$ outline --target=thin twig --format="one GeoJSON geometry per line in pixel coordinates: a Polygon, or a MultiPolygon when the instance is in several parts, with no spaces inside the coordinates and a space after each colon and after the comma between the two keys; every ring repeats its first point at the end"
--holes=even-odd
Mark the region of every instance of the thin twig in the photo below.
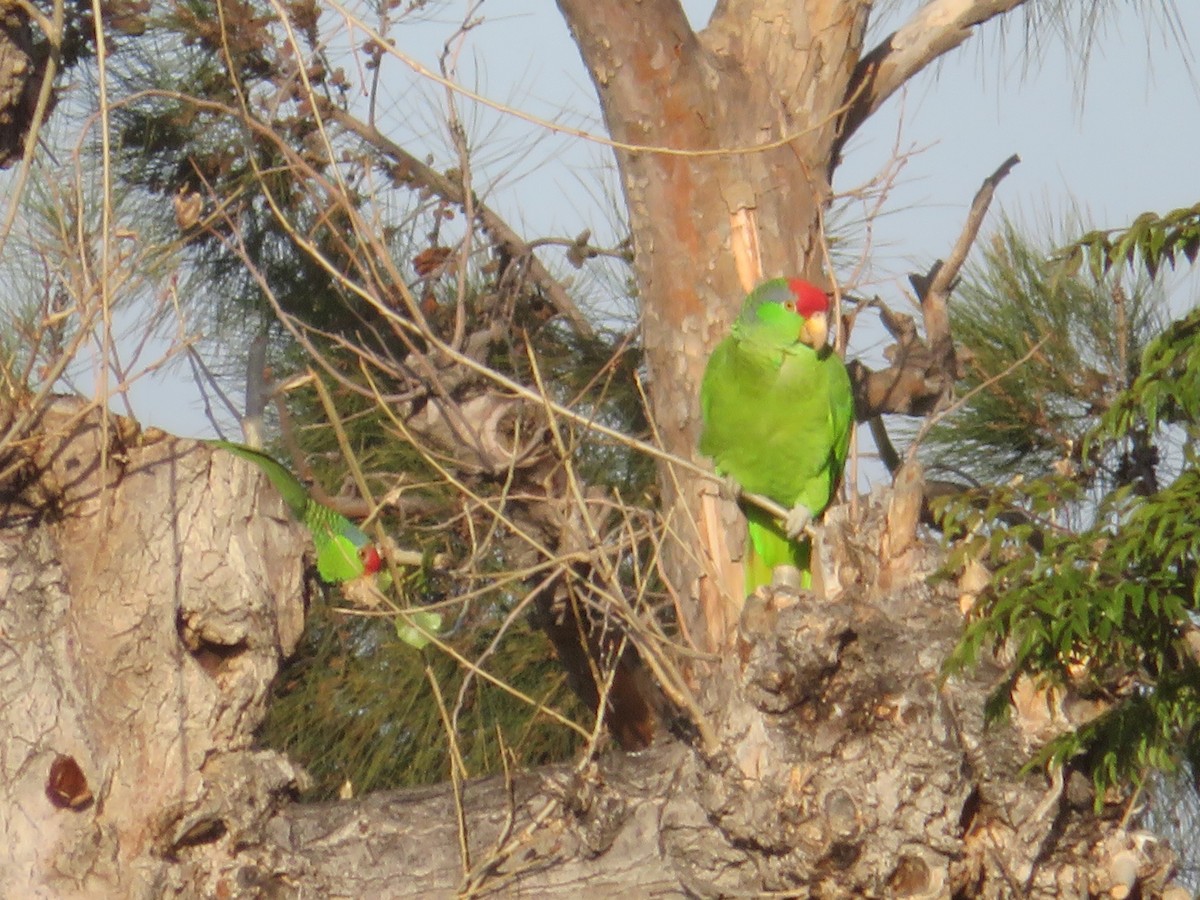
{"type": "Polygon", "coordinates": [[[913,460],[922,440],[937,423],[961,409],[975,396],[1009,375],[1036,355],[1044,344],[1050,339],[1051,335],[1046,335],[1025,354],[1002,371],[980,383],[955,401],[924,420],[921,428],[911,443],[905,458],[906,463],[913,460]]]}
{"type": "MultiPolygon", "coordinates": [[[[949,296],[961,269],[976,239],[998,185],[1020,161],[1019,155],[1013,154],[998,167],[993,174],[984,179],[972,202],[963,228],[950,254],[937,270],[928,286],[925,296],[920,298],[926,327],[926,337],[932,349],[951,341],[947,303],[949,296]]],[[[947,351],[952,354],[952,344],[947,351]]]]}
{"type": "Polygon", "coordinates": [[[439,684],[430,665],[427,661],[423,670],[430,685],[447,738],[450,755],[450,771],[452,788],[455,802],[456,818],[460,852],[460,858],[464,876],[471,871],[471,862],[467,831],[466,814],[463,799],[463,784],[468,774],[458,743],[457,733],[446,708],[439,684]]]}

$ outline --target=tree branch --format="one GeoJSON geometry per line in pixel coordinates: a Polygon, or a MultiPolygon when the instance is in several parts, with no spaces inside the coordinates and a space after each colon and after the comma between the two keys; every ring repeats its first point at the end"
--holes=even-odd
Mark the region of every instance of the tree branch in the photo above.
{"type": "MultiPolygon", "coordinates": [[[[474,198],[473,205],[477,220],[483,229],[513,258],[529,257],[529,276],[542,288],[555,308],[568,319],[581,335],[589,337],[595,333],[592,325],[561,284],[545,267],[532,251],[530,245],[501,217],[485,204],[474,198]]],[[[341,110],[331,107],[323,111],[327,117],[354,134],[394,161],[403,171],[410,181],[423,187],[452,203],[463,206],[466,200],[461,184],[439,173],[380,132],[375,126],[368,124],[341,110]]]]}
{"type": "Polygon", "coordinates": [[[958,239],[947,260],[938,264],[930,274],[926,289],[920,297],[928,344],[939,355],[946,357],[943,362],[952,365],[953,347],[951,340],[948,311],[948,299],[962,267],[977,237],[998,184],[1020,161],[1019,155],[1013,154],[990,176],[985,178],[974,198],[966,221],[958,239]]]}
{"type": "MultiPolygon", "coordinates": [[[[935,263],[926,276],[912,276],[912,282],[921,304],[925,330],[925,341],[921,339],[911,318],[891,311],[878,301],[869,302],[879,309],[882,323],[897,341],[884,352],[891,364],[884,370],[873,371],[858,361],[852,361],[848,366],[855,391],[857,415],[860,421],[872,419],[884,413],[924,415],[934,410],[959,374],[949,321],[948,298],[971,247],[974,243],[998,184],[1020,160],[1015,154],[984,180],[974,198],[964,226],[947,261],[935,263]]],[[[872,427],[882,428],[882,422],[872,427]]]]}
{"type": "Polygon", "coordinates": [[[851,99],[837,147],[838,151],[862,124],[900,87],[935,60],[967,40],[976,26],[1021,6],[1029,0],[930,0],[906,23],[860,60],[848,88],[847,97],[851,99]]]}

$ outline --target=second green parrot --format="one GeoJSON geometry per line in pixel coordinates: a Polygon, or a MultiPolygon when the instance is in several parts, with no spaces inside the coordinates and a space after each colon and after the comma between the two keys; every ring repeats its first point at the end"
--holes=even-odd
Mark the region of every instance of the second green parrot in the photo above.
{"type": "Polygon", "coordinates": [[[771,581],[775,566],[796,566],[806,587],[810,582],[810,541],[801,538],[805,526],[828,506],[843,472],[854,413],[851,383],[842,360],[827,343],[829,300],[824,291],[799,278],[781,278],[765,282],[748,295],[728,337],[714,349],[704,374],[700,396],[703,425],[699,451],[713,459],[717,472],[734,480],[743,492],[762,495],[791,510],[785,523],[747,501],[741,504],[749,526],[745,565],[747,594],[771,581]]]}
{"type": "Polygon", "coordinates": [[[294,516],[304,522],[311,532],[315,548],[318,573],[323,581],[329,584],[336,584],[379,572],[382,562],[379,552],[366,534],[342,515],[313,499],[302,483],[285,467],[266,453],[243,445],[215,439],[212,444],[258,465],[279,492],[294,516]]]}

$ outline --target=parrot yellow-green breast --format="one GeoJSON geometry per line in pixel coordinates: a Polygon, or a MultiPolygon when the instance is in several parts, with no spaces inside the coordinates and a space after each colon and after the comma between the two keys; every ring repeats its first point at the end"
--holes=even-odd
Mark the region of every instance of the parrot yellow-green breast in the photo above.
{"type": "MultiPolygon", "coordinates": [[[[703,427],[699,450],[713,459],[717,472],[734,479],[744,492],[762,495],[793,511],[788,523],[794,526],[820,514],[830,502],[843,471],[853,417],[853,394],[843,361],[826,342],[829,302],[826,293],[802,279],[780,279],[765,282],[748,295],[728,337],[714,349],[704,374],[700,393],[703,427]]],[[[796,566],[808,584],[810,550],[807,539],[790,540],[786,524],[750,503],[743,503],[749,537],[745,563],[747,593],[771,581],[773,569],[780,565],[796,566]]]]}

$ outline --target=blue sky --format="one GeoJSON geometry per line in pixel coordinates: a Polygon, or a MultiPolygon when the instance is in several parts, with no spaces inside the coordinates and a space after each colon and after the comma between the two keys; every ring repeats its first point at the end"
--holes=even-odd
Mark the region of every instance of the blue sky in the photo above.
{"type": "MultiPolygon", "coordinates": [[[[917,79],[865,125],[849,146],[834,186],[841,191],[875,177],[887,164],[895,146],[913,150],[873,227],[869,289],[899,306],[908,272],[949,253],[979,182],[1013,152],[1023,161],[1001,185],[991,221],[1002,211],[1033,225],[1076,208],[1091,227],[1118,226],[1147,209],[1162,211],[1200,201],[1195,150],[1200,144],[1200,98],[1190,55],[1165,28],[1146,23],[1129,3],[1117,3],[1098,33],[1083,80],[1077,48],[1052,35],[1038,53],[1027,53],[1022,13],[1004,27],[993,24],[917,79]]],[[[543,129],[458,97],[459,110],[478,148],[475,188],[528,236],[574,235],[589,227],[601,240],[616,233],[612,197],[618,193],[607,148],[543,129]]],[[[469,32],[459,49],[457,79],[492,100],[599,134],[603,131],[592,87],[558,10],[544,0],[506,0],[482,5],[483,23],[469,32]]],[[[445,91],[391,59],[385,65],[379,106],[382,124],[400,142],[427,149],[443,167],[454,164],[441,125],[445,91]]],[[[187,435],[208,433],[183,367],[144,383],[135,394],[135,409],[145,422],[187,435]]],[[[401,25],[393,33],[400,50],[436,69],[438,53],[467,5],[456,2],[434,6],[424,21],[401,25]]],[[[1179,15],[1185,32],[1200,42],[1200,3],[1185,2],[1179,15]]],[[[1174,309],[1192,305],[1192,288],[1186,281],[1177,288],[1174,309]]],[[[693,21],[702,22],[713,3],[688,2],[693,21]]],[[[899,15],[917,4],[911,1],[892,5],[899,15]]]]}
{"type": "MultiPolygon", "coordinates": [[[[1186,57],[1170,34],[1140,15],[1133,4],[1113,2],[1113,14],[1102,21],[1083,81],[1078,50],[1047,29],[1044,48],[1032,54],[1025,50],[1023,13],[1010,14],[1008,24],[989,23],[971,40],[916,79],[865,126],[848,149],[837,183],[842,188],[870,178],[884,166],[899,132],[901,146],[925,148],[907,166],[885,223],[902,257],[944,254],[981,179],[1014,151],[1024,160],[999,192],[1000,204],[1014,211],[1064,207],[1074,199],[1103,223],[1117,224],[1146,209],[1192,204],[1198,197],[1194,151],[1200,136],[1200,97],[1186,57]]],[[[472,32],[460,63],[460,79],[490,98],[547,118],[564,113],[569,123],[602,132],[593,90],[560,16],[545,0],[505,0],[503,6],[483,4],[484,24],[472,32]]],[[[539,139],[525,165],[503,180],[494,201],[511,217],[537,232],[558,230],[570,234],[607,216],[593,205],[586,185],[609,160],[608,150],[570,137],[555,136],[484,110],[477,135],[496,127],[503,139],[527,146],[539,139]]],[[[400,48],[431,65],[458,4],[445,4],[437,21],[396,30],[400,48]]],[[[422,82],[392,62],[392,71],[402,82],[391,91],[399,107],[422,82]]],[[[1179,15],[1185,29],[1200,42],[1200,4],[1188,3],[1179,15]]],[[[712,4],[693,0],[685,4],[696,22],[702,21],[712,4]]]]}
{"type": "MultiPolygon", "coordinates": [[[[1039,222],[1046,211],[1061,213],[1076,205],[1093,227],[1117,227],[1147,209],[1164,210],[1197,202],[1200,196],[1193,149],[1200,138],[1200,98],[1187,55],[1171,35],[1141,19],[1133,4],[1122,3],[1102,28],[1085,70],[1075,49],[1052,35],[1046,48],[1030,56],[1020,44],[1021,26],[1009,28],[1002,44],[998,25],[984,26],[974,45],[966,45],[929,71],[877,115],[849,150],[841,176],[850,181],[869,173],[887,157],[899,122],[907,144],[928,147],[913,160],[893,206],[900,211],[884,225],[897,238],[899,254],[941,255],[955,236],[980,180],[1012,152],[1023,159],[998,191],[998,206],[1024,221],[1039,222]]],[[[1186,29],[1200,41],[1200,5],[1190,2],[1181,16],[1186,29]]]]}

